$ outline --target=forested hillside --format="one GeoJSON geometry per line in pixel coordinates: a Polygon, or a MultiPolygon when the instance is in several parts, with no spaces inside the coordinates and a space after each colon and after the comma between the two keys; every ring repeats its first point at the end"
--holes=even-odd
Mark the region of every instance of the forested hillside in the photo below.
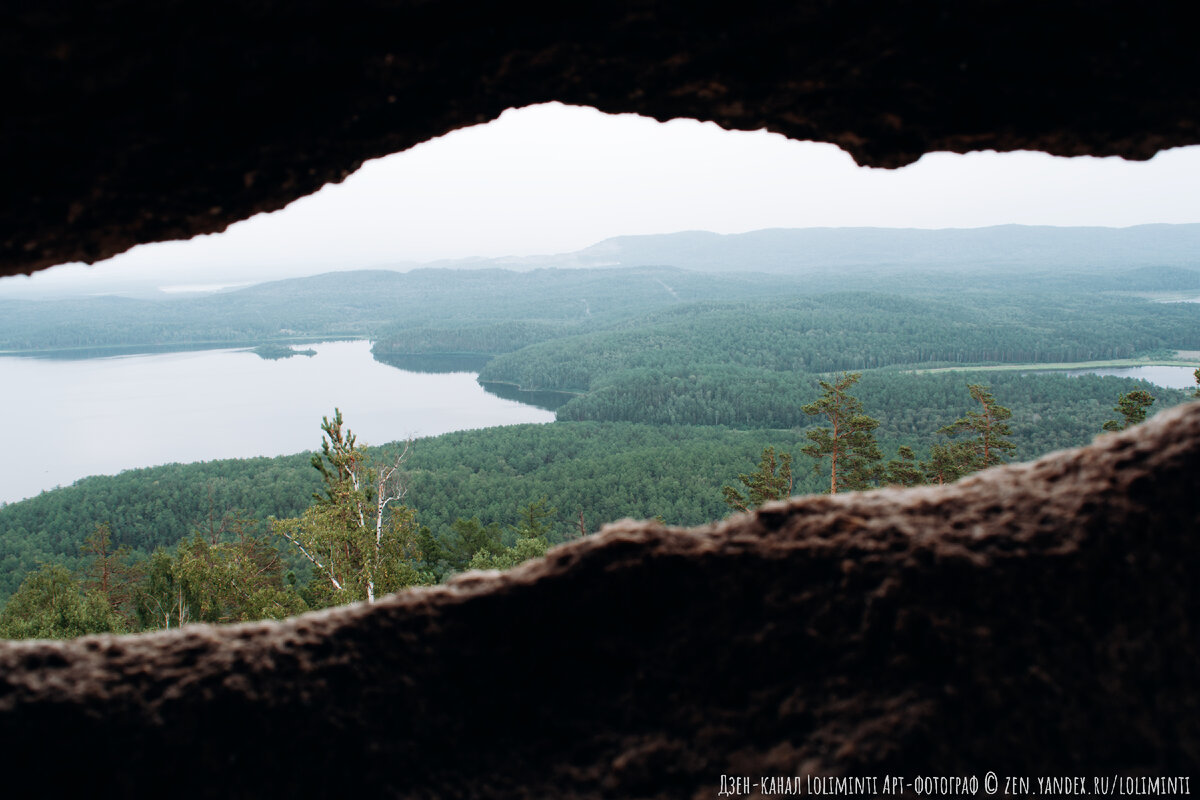
{"type": "MultiPolygon", "coordinates": [[[[416,441],[410,462],[408,503],[417,510],[418,520],[443,541],[452,538],[451,526],[459,517],[508,526],[516,524],[520,508],[545,496],[560,511],[553,520],[552,541],[559,541],[578,529],[579,511],[593,533],[602,523],[626,517],[662,517],[671,524],[693,525],[723,516],[720,486],[755,459],[764,446],[784,440],[794,445],[796,432],[738,431],[715,427],[565,424],[513,426],[457,433],[416,441]]],[[[297,516],[321,484],[306,454],[284,458],[217,461],[128,471],[116,476],[97,476],[0,509],[0,598],[7,597],[38,561],[54,559],[77,567],[81,562],[80,545],[96,524],[109,523],[115,544],[145,556],[158,547],[170,547],[196,530],[209,531],[231,512],[240,511],[255,519],[297,516]]]]}
{"type": "MultiPolygon", "coordinates": [[[[1117,396],[1137,388],[1148,388],[1158,399],[1156,410],[1183,402],[1189,394],[1122,378],[1009,372],[915,374],[910,372],[877,370],[864,373],[855,393],[881,422],[879,435],[921,446],[913,437],[928,436],[941,425],[961,414],[970,402],[963,389],[969,382],[986,383],[1013,409],[1022,460],[1059,448],[1088,443],[1110,413],[1117,396]]],[[[810,423],[800,406],[816,394],[816,378],[803,374],[718,366],[694,368],[685,372],[634,370],[606,378],[592,391],[563,405],[557,412],[559,420],[632,421],[655,424],[722,425],[745,428],[785,428],[806,426],[810,423]]]]}
{"type": "Polygon", "coordinates": [[[824,373],[899,365],[928,365],[1055,362],[1121,358],[1175,348],[1200,348],[1200,303],[1163,304],[1129,297],[1050,295],[1025,293],[963,295],[945,301],[872,293],[844,293],[752,304],[692,304],[678,306],[607,330],[561,337],[494,358],[482,371],[481,380],[509,382],[528,389],[589,390],[598,378],[633,369],[676,370],[702,365],[733,365],[782,372],[824,373]]]}
{"type": "Polygon", "coordinates": [[[213,345],[340,337],[387,338],[394,333],[424,326],[435,330],[492,325],[502,335],[505,323],[559,326],[604,324],[677,303],[715,298],[767,298],[778,290],[779,279],[689,272],[670,268],[642,268],[631,270],[543,270],[521,273],[498,270],[416,270],[406,273],[379,271],[344,272],[275,282],[197,297],[166,297],[154,300],[119,297],[101,297],[48,300],[0,300],[0,351],[31,352],[68,348],[123,347],[150,349],[205,343],[213,345]]]}

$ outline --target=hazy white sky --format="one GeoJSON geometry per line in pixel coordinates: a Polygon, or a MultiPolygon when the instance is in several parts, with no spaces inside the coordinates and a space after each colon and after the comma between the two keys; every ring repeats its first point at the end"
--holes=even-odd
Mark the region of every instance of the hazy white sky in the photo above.
{"type": "Polygon", "coordinates": [[[593,109],[552,104],[508,111],[491,124],[459,130],[399,154],[372,161],[341,184],[328,186],[280,211],[234,224],[223,234],[142,246],[91,269],[78,266],[44,272],[42,280],[137,277],[152,273],[168,283],[193,280],[196,268],[205,268],[205,279],[231,279],[243,270],[258,277],[474,256],[533,255],[577,250],[610,236],[703,229],[727,234],[772,227],[851,226],[922,227],[972,227],[1007,223],[1122,226],[1153,222],[1200,222],[1200,146],[1167,151],[1146,163],[1094,158],[1060,159],[1037,153],[929,154],[912,166],[895,171],[863,169],[834,145],[792,141],[768,132],[731,132],[689,119],[662,123],[633,115],[607,116],[593,109]]]}

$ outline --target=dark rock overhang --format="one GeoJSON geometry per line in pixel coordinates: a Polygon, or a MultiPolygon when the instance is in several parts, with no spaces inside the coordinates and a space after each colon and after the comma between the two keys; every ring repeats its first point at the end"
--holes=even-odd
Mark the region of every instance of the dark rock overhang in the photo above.
{"type": "Polygon", "coordinates": [[[4,82],[0,150],[4,166],[0,274],[26,272],[69,261],[95,262],[140,243],[212,233],[257,212],[274,210],[356,170],[364,160],[396,152],[454,129],[492,120],[505,109],[554,100],[664,119],[690,116],[734,129],[766,128],[794,138],[836,142],[862,164],[895,168],[933,150],[1036,149],[1060,155],[1114,155],[1143,160],[1164,148],[1200,142],[1200,95],[1193,89],[1200,51],[1171,4],[1102,2],[775,2],[730,5],[671,2],[474,3],[391,0],[346,3],[111,0],[97,3],[40,3],[5,12],[0,30],[4,82]]]}

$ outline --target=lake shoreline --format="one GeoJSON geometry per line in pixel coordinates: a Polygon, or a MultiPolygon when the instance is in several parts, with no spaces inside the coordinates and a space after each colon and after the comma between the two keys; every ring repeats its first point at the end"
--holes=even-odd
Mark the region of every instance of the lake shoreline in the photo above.
{"type": "Polygon", "coordinates": [[[12,389],[0,397],[0,414],[20,421],[9,443],[19,451],[55,454],[33,465],[21,463],[0,471],[0,502],[15,502],[88,476],[110,474],[149,465],[280,455],[319,447],[321,419],[340,407],[349,426],[365,443],[380,443],[463,430],[523,423],[549,423],[556,419],[552,411],[486,391],[477,381],[477,373],[436,374],[404,371],[374,359],[366,339],[322,341],[310,337],[294,343],[317,351],[313,357],[268,360],[245,348],[186,350],[81,359],[0,356],[0,381],[12,389]]]}
{"type": "Polygon", "coordinates": [[[0,350],[0,357],[57,359],[62,360],[82,360],[130,355],[154,355],[178,353],[235,350],[247,350],[258,346],[274,344],[291,345],[321,343],[362,341],[370,338],[357,335],[336,335],[315,337],[309,336],[259,338],[255,339],[207,341],[203,340],[162,344],[101,345],[20,350],[0,350]]]}

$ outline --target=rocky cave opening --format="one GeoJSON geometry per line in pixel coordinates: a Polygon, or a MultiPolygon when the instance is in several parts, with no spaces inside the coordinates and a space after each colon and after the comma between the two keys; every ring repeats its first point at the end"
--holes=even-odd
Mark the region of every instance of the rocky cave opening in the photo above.
{"type": "MultiPolygon", "coordinates": [[[[370,790],[397,796],[716,797],[721,776],[1181,774],[1199,763],[1195,476],[1200,466],[1200,406],[1192,404],[1084,449],[992,471],[950,487],[798,499],[695,531],[626,522],[502,576],[466,576],[444,587],[410,592],[373,607],[329,610],[282,623],[0,646],[0,724],[8,760],[53,792],[193,796],[331,795],[370,790]]],[[[866,165],[900,166],[931,150],[1024,149],[1145,159],[1165,148],[1200,142],[1200,102],[1192,84],[1200,54],[1171,9],[1110,3],[763,3],[732,10],[684,3],[473,4],[409,2],[208,4],[123,2],[67,3],[6,12],[0,48],[8,76],[0,149],[5,155],[0,271],[13,275],[72,260],[96,261],[138,243],[208,233],[342,179],[365,160],[498,115],[506,107],[555,100],[664,119],[682,116],[839,144],[866,165]]]]}

